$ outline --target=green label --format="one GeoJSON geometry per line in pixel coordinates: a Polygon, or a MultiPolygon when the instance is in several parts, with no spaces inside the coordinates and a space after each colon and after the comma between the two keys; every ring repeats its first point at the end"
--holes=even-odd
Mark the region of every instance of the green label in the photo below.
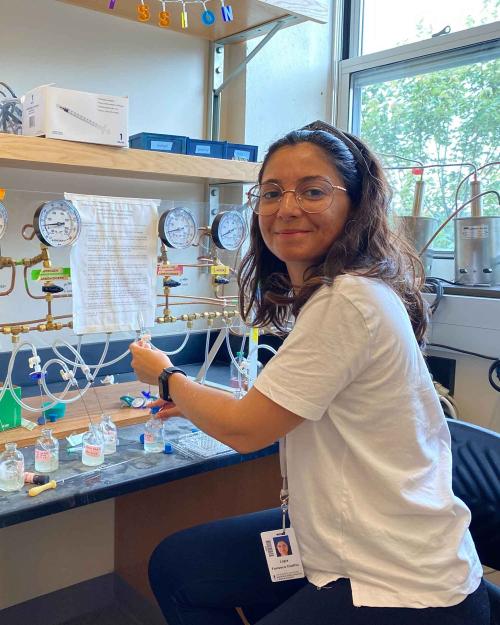
{"type": "Polygon", "coordinates": [[[69,267],[58,267],[56,268],[33,269],[31,272],[31,279],[35,281],[69,280],[71,276],[71,272],[69,267]]]}

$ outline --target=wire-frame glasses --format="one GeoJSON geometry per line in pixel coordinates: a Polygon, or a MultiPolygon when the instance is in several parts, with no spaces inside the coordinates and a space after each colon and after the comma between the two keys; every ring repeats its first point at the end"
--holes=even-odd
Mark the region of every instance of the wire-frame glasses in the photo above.
{"type": "Polygon", "coordinates": [[[308,213],[320,213],[330,208],[334,201],[335,193],[339,191],[346,192],[345,188],[331,183],[327,180],[322,178],[314,178],[301,182],[296,189],[284,190],[279,184],[272,182],[268,182],[252,187],[248,192],[248,203],[254,213],[261,215],[268,216],[275,214],[279,209],[285,193],[293,193],[298,204],[302,210],[308,213]]]}

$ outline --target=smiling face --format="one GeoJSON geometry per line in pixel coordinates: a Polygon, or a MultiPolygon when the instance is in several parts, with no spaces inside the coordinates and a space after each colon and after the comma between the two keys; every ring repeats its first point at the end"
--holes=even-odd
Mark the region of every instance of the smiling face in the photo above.
{"type": "Polygon", "coordinates": [[[288,544],[284,541],[278,541],[276,545],[277,550],[278,552],[281,556],[285,556],[289,555],[289,549],[288,544]]]}
{"type": "MultiPolygon", "coordinates": [[[[319,213],[306,213],[299,206],[293,193],[285,193],[280,203],[279,210],[273,215],[258,215],[260,232],[266,245],[274,255],[285,263],[293,285],[302,285],[304,271],[313,264],[322,260],[332,244],[343,232],[352,205],[346,192],[336,191],[332,205],[326,211],[319,213]]],[[[343,180],[323,149],[309,142],[303,142],[296,145],[281,147],[270,157],[263,174],[261,183],[274,182],[278,184],[285,190],[296,189],[302,181],[313,177],[328,180],[332,185],[345,186],[343,180]]]]}

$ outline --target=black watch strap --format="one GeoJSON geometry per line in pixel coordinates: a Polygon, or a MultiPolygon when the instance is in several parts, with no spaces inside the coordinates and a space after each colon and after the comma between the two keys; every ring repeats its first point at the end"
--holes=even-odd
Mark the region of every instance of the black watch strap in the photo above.
{"type": "Polygon", "coordinates": [[[159,377],[159,394],[162,399],[166,401],[172,401],[169,391],[169,380],[170,376],[174,373],[180,373],[187,377],[186,371],[176,367],[168,367],[163,370],[159,377]]]}

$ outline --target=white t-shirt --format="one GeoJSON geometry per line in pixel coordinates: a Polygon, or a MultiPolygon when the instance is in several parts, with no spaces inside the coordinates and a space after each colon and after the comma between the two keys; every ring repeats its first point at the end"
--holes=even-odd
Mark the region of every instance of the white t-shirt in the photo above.
{"type": "Polygon", "coordinates": [[[346,275],[337,277],[332,287],[322,286],[303,307],[289,336],[258,378],[255,387],[269,399],[306,419],[285,437],[291,521],[297,536],[308,581],[320,587],[338,578],[350,578],[354,605],[417,608],[457,605],[478,587],[483,572],[468,527],[471,519],[467,506],[452,493],[450,435],[439,401],[402,302],[389,286],[377,279],[346,275]]]}

